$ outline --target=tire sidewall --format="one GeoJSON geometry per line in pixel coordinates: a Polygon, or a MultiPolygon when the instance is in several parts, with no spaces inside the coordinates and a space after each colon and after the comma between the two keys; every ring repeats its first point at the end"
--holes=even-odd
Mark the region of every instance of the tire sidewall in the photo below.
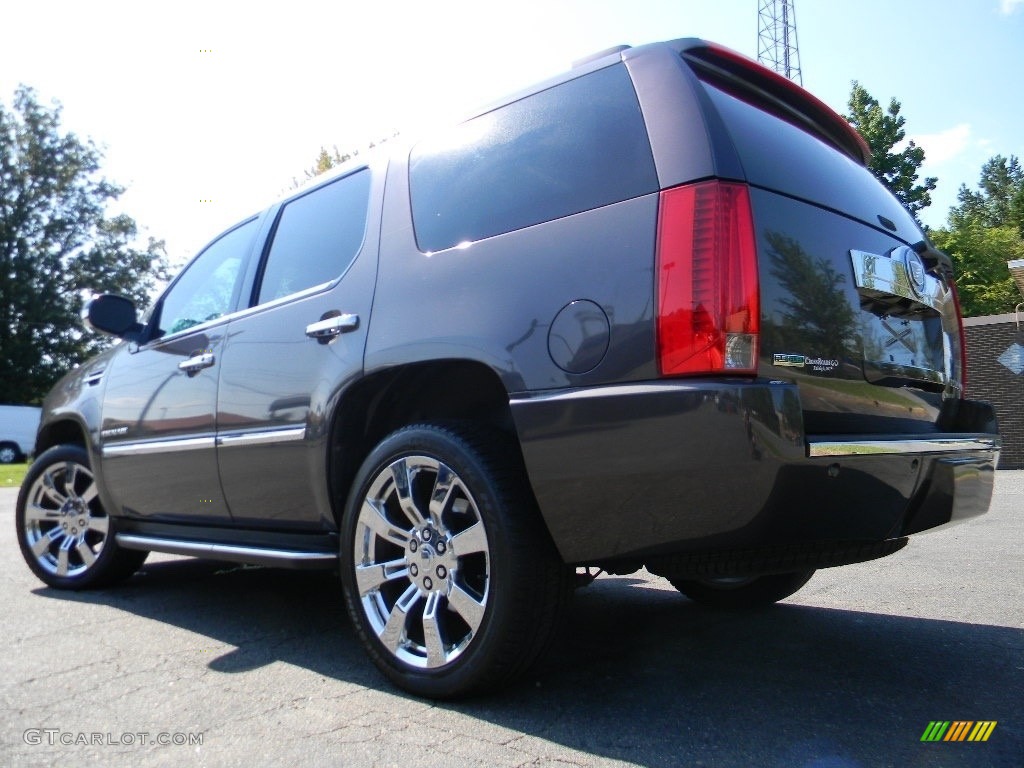
{"type": "Polygon", "coordinates": [[[346,504],[342,524],[340,561],[345,603],[359,635],[375,664],[396,684],[419,695],[442,698],[460,695],[477,687],[476,680],[495,660],[494,655],[500,652],[503,623],[499,618],[508,612],[515,578],[515,561],[505,544],[503,517],[499,510],[501,490],[497,487],[491,471],[467,445],[452,432],[439,427],[419,425],[400,430],[387,437],[370,453],[357,474],[346,504]],[[417,455],[427,456],[448,465],[462,481],[476,504],[488,539],[490,566],[487,604],[478,633],[457,659],[440,669],[426,670],[411,666],[394,657],[385,647],[368,623],[356,588],[354,556],[355,532],[359,510],[368,490],[381,471],[398,459],[417,455]]]}
{"type": "Polygon", "coordinates": [[[117,559],[118,548],[116,544],[114,519],[107,513],[109,521],[107,535],[102,548],[94,563],[82,574],[75,576],[60,576],[50,573],[42,568],[29,548],[26,538],[24,523],[29,491],[37,479],[46,471],[55,465],[69,461],[76,462],[93,472],[94,483],[96,479],[88,453],[83,447],[75,445],[63,445],[50,448],[43,453],[31,464],[20,489],[16,505],[16,532],[20,550],[28,566],[39,579],[50,586],[61,589],[85,589],[99,584],[107,578],[117,559]]]}

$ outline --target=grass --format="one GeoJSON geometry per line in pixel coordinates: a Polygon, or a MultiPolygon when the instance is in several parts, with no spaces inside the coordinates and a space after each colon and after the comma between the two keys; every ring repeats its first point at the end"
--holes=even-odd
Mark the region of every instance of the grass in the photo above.
{"type": "Polygon", "coordinates": [[[0,488],[16,488],[20,486],[29,466],[26,462],[11,464],[0,464],[0,488]]]}

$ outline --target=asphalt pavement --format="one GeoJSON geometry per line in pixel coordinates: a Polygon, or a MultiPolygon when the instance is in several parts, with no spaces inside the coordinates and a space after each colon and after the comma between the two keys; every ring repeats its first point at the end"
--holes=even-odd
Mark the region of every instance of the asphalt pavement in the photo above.
{"type": "Polygon", "coordinates": [[[142,571],[117,589],[72,594],[43,587],[21,561],[14,533],[14,490],[0,488],[0,613],[6,650],[0,659],[0,766],[79,764],[149,766],[530,766],[770,766],[832,768],[863,766],[1024,766],[1024,472],[998,472],[995,503],[988,515],[951,529],[917,537],[902,552],[880,561],[820,571],[803,590],[778,606],[753,612],[708,611],[684,599],[664,580],[646,574],[602,578],[579,592],[564,635],[540,671],[505,691],[465,702],[442,705],[406,696],[388,685],[365,658],[343,609],[335,577],[153,555],[142,571]],[[986,742],[921,742],[932,721],[996,721],[986,742]]]}

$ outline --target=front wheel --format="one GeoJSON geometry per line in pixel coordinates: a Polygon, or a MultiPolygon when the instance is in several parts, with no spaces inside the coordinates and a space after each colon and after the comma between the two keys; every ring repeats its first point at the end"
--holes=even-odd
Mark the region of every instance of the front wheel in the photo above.
{"type": "Polygon", "coordinates": [[[514,444],[503,434],[467,425],[453,427],[426,424],[407,427],[388,436],[371,452],[357,475],[345,510],[341,541],[342,580],[346,605],[360,638],[374,662],[394,683],[413,694],[437,698],[453,698],[504,684],[527,669],[545,649],[565,608],[571,588],[570,571],[561,561],[539,515],[514,444]]]}
{"type": "Polygon", "coordinates": [[[22,554],[33,573],[50,587],[76,590],[103,586],[128,577],[141,566],[148,553],[123,549],[115,542],[111,519],[102,507],[86,449],[76,445],[65,445],[51,448],[38,457],[29,468],[19,494],[16,509],[17,537],[22,554]]]}
{"type": "Polygon", "coordinates": [[[695,580],[669,579],[673,586],[688,598],[710,607],[723,608],[749,608],[767,605],[791,596],[807,583],[816,571],[812,570],[752,577],[726,577],[695,580]]]}

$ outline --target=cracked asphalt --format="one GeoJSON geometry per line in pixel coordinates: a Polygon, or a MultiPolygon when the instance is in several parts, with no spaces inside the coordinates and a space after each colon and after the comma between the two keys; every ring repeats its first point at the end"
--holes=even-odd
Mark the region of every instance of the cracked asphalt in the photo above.
{"type": "Polygon", "coordinates": [[[141,766],[536,766],[957,766],[1019,766],[1024,764],[1024,472],[998,472],[995,503],[989,515],[946,531],[917,537],[900,554],[878,561],[819,572],[804,589],[780,605],[751,613],[707,611],[679,596],[666,581],[646,574],[602,578],[579,592],[564,635],[542,668],[521,683],[489,697],[442,705],[412,698],[390,687],[366,659],[345,616],[335,577],[152,555],[142,571],[119,588],[89,593],[62,593],[42,586],[21,561],[14,534],[14,490],[0,488],[0,603],[5,651],[0,661],[0,766],[56,765],[65,762],[141,766]],[[921,736],[931,720],[994,720],[999,723],[986,743],[921,743],[921,736]],[[187,741],[190,736],[203,743],[155,743],[157,739],[187,741]]]}

